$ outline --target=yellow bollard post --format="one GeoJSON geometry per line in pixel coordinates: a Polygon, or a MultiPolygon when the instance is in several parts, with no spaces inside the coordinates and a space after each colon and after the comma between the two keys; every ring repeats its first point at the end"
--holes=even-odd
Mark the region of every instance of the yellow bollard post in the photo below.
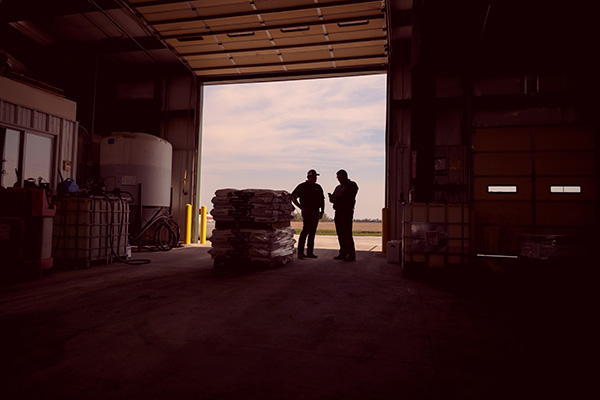
{"type": "Polygon", "coordinates": [[[206,234],[207,214],[207,207],[205,206],[201,206],[201,215],[200,236],[200,244],[205,244],[206,242],[206,234]]]}
{"type": "Polygon", "coordinates": [[[387,252],[387,245],[389,233],[388,220],[388,216],[389,210],[386,206],[382,210],[382,251],[385,255],[387,252]]]}
{"type": "Polygon", "coordinates": [[[190,244],[191,242],[191,231],[192,225],[191,227],[192,219],[192,205],[190,204],[186,204],[186,217],[185,238],[185,244],[190,244]]]}

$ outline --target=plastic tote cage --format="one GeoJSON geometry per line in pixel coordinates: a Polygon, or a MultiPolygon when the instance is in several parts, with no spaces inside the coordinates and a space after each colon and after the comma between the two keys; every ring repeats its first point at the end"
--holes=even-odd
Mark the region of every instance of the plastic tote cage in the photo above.
{"type": "Polygon", "coordinates": [[[442,268],[469,263],[470,244],[469,229],[469,209],[467,204],[436,204],[412,203],[403,205],[403,236],[402,261],[404,266],[421,266],[433,268],[442,268]]]}
{"type": "Polygon", "coordinates": [[[127,258],[127,250],[129,223],[129,203],[117,197],[97,196],[77,197],[64,197],[55,199],[56,211],[54,218],[53,243],[53,256],[57,265],[75,268],[88,267],[93,263],[111,263],[114,258],[127,258]]]}

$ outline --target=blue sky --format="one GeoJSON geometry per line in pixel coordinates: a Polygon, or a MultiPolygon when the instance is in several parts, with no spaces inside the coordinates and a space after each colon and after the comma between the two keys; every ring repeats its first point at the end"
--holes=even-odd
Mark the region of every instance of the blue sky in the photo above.
{"type": "MultiPolygon", "coordinates": [[[[332,192],[338,183],[335,175],[337,170],[346,169],[351,180],[356,181],[359,187],[355,218],[380,218],[384,201],[385,153],[386,74],[365,76],[262,83],[209,86],[204,87],[204,99],[201,179],[201,203],[212,209],[211,199],[217,189],[226,188],[245,189],[249,188],[282,189],[291,192],[297,184],[304,182],[308,169],[316,169],[320,174],[318,182],[326,192],[332,192]]],[[[326,212],[330,217],[334,214],[331,204],[326,203],[326,212]]]]}

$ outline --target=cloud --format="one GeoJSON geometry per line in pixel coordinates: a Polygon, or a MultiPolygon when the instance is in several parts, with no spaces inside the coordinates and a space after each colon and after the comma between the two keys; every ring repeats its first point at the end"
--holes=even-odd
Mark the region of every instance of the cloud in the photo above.
{"type": "Polygon", "coordinates": [[[378,217],[383,206],[385,147],[386,75],[367,76],[266,83],[206,86],[204,94],[201,202],[208,205],[215,189],[226,187],[259,187],[282,188],[290,191],[305,178],[306,170],[313,168],[323,171],[320,182],[326,191],[332,191],[336,184],[334,172],[341,168],[347,169],[352,178],[352,170],[359,171],[361,178],[368,182],[369,192],[379,194],[370,196],[359,194],[360,209],[357,205],[357,217],[378,217]]]}

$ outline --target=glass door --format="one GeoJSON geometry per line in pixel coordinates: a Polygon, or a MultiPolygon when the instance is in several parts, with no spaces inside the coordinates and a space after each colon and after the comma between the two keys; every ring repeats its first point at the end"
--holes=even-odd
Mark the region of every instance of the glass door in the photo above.
{"type": "Polygon", "coordinates": [[[2,158],[1,166],[0,183],[3,187],[7,187],[20,186],[21,156],[21,132],[14,130],[0,128],[0,147],[2,158]]]}
{"type": "Polygon", "coordinates": [[[53,138],[30,133],[26,133],[25,143],[23,177],[24,180],[33,179],[37,183],[45,182],[52,183],[54,144],[53,138]]]}

